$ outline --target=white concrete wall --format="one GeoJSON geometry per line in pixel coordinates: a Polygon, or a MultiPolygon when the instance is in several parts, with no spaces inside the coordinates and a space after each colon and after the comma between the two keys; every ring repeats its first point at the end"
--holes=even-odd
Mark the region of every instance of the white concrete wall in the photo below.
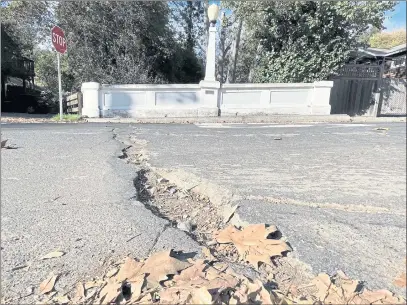
{"type": "Polygon", "coordinates": [[[330,114],[329,98],[332,82],[327,82],[283,84],[225,84],[221,86],[217,81],[203,81],[198,85],[186,85],[182,84],[166,85],[100,85],[96,83],[84,83],[82,87],[83,97],[83,115],[91,117],[99,116],[106,117],[177,117],[218,116],[219,110],[222,115],[269,114],[318,114],[325,115],[330,114]]]}
{"type": "Polygon", "coordinates": [[[332,82],[318,82],[314,83],[302,83],[248,84],[223,84],[220,92],[220,107],[221,115],[269,114],[299,114],[303,115],[312,114],[330,114],[329,95],[332,82]]]}

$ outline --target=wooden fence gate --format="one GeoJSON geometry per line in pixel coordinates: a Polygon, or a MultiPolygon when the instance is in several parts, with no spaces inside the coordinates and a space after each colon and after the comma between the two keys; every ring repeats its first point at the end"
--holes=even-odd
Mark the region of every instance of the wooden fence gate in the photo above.
{"type": "Polygon", "coordinates": [[[379,106],[378,112],[378,116],[406,116],[407,113],[406,108],[407,100],[406,102],[407,84],[406,79],[394,78],[386,78],[382,80],[382,87],[379,106]]]}
{"type": "Polygon", "coordinates": [[[332,77],[334,84],[332,89],[330,98],[331,114],[347,114],[352,116],[357,115],[376,115],[378,105],[380,98],[380,89],[383,71],[382,66],[378,65],[352,64],[347,64],[340,69],[336,75],[332,77]]]}
{"type": "Polygon", "coordinates": [[[65,99],[66,113],[71,114],[76,114],[81,115],[82,113],[82,105],[83,107],[82,98],[82,94],[78,92],[78,93],[71,94],[65,97],[65,99]]]}

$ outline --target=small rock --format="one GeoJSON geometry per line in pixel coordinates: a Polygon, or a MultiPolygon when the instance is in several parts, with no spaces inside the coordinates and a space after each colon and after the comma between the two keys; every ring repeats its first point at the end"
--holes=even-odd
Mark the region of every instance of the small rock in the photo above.
{"type": "Polygon", "coordinates": [[[156,193],[156,187],[151,187],[153,188],[149,189],[150,194],[152,195],[156,193]]]}
{"type": "Polygon", "coordinates": [[[205,244],[208,246],[212,246],[217,244],[218,243],[214,240],[210,240],[212,241],[209,241],[205,244]]]}
{"type": "Polygon", "coordinates": [[[190,221],[186,221],[182,222],[178,222],[177,224],[177,228],[183,231],[187,232],[191,232],[192,228],[192,225],[190,221]]]}
{"type": "Polygon", "coordinates": [[[157,182],[160,183],[164,183],[168,182],[168,180],[164,178],[161,178],[157,179],[157,182]]]}
{"type": "Polygon", "coordinates": [[[169,188],[168,192],[172,195],[175,193],[177,192],[175,191],[177,191],[175,187],[170,187],[172,188],[169,188]]]}
{"type": "Polygon", "coordinates": [[[25,291],[26,293],[24,295],[25,297],[28,296],[32,295],[34,292],[34,287],[27,287],[25,291]]]}

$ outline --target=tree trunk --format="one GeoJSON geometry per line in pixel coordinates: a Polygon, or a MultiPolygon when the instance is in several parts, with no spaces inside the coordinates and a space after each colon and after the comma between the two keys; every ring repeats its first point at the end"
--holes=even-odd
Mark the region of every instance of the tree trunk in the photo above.
{"type": "Polygon", "coordinates": [[[241,32],[242,30],[243,21],[241,18],[239,21],[237,34],[236,35],[236,39],[234,44],[233,61],[233,65],[231,71],[230,83],[235,83],[236,81],[236,70],[238,57],[238,53],[240,45],[241,32]]]}

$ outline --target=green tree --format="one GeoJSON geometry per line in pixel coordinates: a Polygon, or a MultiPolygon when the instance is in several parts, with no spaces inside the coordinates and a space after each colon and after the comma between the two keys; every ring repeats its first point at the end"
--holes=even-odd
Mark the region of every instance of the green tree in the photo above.
{"type": "Polygon", "coordinates": [[[242,1],[230,1],[229,5],[238,17],[244,19],[243,27],[252,46],[247,50],[252,53],[245,57],[255,59],[250,65],[254,81],[259,82],[310,82],[327,78],[330,74],[346,61],[351,51],[362,45],[361,37],[368,29],[373,27],[381,29],[384,18],[385,12],[394,7],[395,3],[391,1],[341,1],[337,2],[301,1],[266,1],[262,2],[242,1]]]}
{"type": "MultiPolygon", "coordinates": [[[[36,84],[51,92],[54,99],[57,99],[59,93],[58,80],[57,60],[55,51],[39,49],[35,49],[34,53],[36,80],[36,84]]],[[[72,90],[74,82],[74,78],[70,71],[68,64],[68,57],[65,55],[61,55],[61,68],[62,88],[64,92],[69,92],[72,90]]]]}
{"type": "Polygon", "coordinates": [[[2,19],[1,24],[7,27],[7,32],[13,39],[17,43],[22,55],[29,57],[33,57],[34,48],[45,40],[49,35],[51,27],[54,22],[54,16],[53,11],[56,5],[55,1],[1,1],[2,19]]]}
{"type": "Polygon", "coordinates": [[[388,49],[406,43],[406,36],[407,34],[405,29],[399,29],[401,30],[397,30],[389,32],[379,32],[374,34],[369,38],[368,42],[370,46],[370,47],[377,48],[381,48],[388,49]]]}
{"type": "Polygon", "coordinates": [[[169,27],[169,19],[170,9],[167,3],[161,2],[131,1],[127,2],[117,1],[81,1],[59,3],[57,17],[59,24],[66,32],[68,43],[68,60],[70,72],[75,78],[74,87],[79,89],[81,82],[96,81],[103,83],[171,83],[189,80],[188,78],[196,74],[195,70],[189,72],[187,63],[193,59],[194,55],[186,52],[184,47],[174,39],[174,34],[169,27]]]}

